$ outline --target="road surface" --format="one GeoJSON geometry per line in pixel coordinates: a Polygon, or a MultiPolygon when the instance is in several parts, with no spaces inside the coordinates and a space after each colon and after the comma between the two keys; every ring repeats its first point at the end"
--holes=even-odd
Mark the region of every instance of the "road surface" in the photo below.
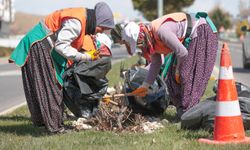
{"type": "MultiPolygon", "coordinates": [[[[240,43],[228,43],[228,46],[230,50],[232,62],[233,67],[233,71],[234,77],[236,81],[241,82],[249,86],[250,86],[250,69],[245,69],[243,68],[242,57],[242,48],[240,43]]],[[[217,55],[216,66],[219,66],[220,54],[220,52],[222,48],[222,42],[220,42],[219,46],[219,50],[217,55]]]]}

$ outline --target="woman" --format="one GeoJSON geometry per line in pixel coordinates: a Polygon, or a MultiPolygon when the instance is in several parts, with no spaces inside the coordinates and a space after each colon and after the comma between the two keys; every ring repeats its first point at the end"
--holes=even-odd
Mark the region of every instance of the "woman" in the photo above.
{"type": "Polygon", "coordinates": [[[162,65],[161,54],[167,55],[173,52],[178,63],[175,66],[175,61],[172,61],[172,64],[169,69],[166,83],[173,102],[177,109],[177,116],[179,117],[189,109],[198,103],[205,90],[207,84],[213,69],[215,62],[217,49],[218,47],[217,31],[214,25],[206,13],[199,13],[191,15],[179,12],[181,13],[174,13],[166,15],[153,21],[149,24],[144,24],[142,23],[138,25],[132,22],[127,24],[121,31],[121,40],[128,46],[128,53],[133,54],[137,46],[138,48],[142,49],[143,55],[146,59],[151,60],[151,65],[145,81],[142,86],[133,92],[136,95],[141,96],[145,96],[147,93],[149,85],[152,83],[158,74],[162,65]]]}
{"type": "Polygon", "coordinates": [[[80,8],[72,8],[59,10],[49,15],[35,26],[20,42],[10,57],[10,61],[12,61],[22,68],[22,72],[23,84],[26,98],[32,121],[35,126],[45,126],[49,132],[55,133],[64,131],[63,121],[62,117],[63,111],[62,97],[63,97],[61,86],[63,82],[62,77],[68,60],[77,61],[87,61],[92,59],[90,55],[86,53],[81,53],[78,51],[82,48],[85,34],[92,34],[113,28],[114,27],[114,23],[112,11],[106,3],[101,2],[96,4],[94,9],[80,8]]]}

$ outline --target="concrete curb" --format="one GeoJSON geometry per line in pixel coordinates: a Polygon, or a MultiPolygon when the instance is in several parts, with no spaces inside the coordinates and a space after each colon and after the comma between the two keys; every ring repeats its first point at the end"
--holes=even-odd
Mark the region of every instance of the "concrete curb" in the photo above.
{"type": "Polygon", "coordinates": [[[12,112],[18,108],[19,108],[27,104],[28,103],[24,102],[20,104],[12,107],[2,112],[0,112],[0,116],[7,114],[12,112]]]}

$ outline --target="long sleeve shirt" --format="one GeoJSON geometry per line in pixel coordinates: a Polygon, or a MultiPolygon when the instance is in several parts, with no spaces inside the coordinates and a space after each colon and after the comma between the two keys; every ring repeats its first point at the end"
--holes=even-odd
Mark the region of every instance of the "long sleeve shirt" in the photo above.
{"type": "MultiPolygon", "coordinates": [[[[184,57],[188,55],[188,52],[186,48],[179,40],[179,38],[181,38],[185,36],[187,27],[187,21],[176,22],[172,21],[167,21],[160,26],[157,33],[162,42],[168,47],[176,54],[178,62],[177,67],[178,69],[184,57]]],[[[156,77],[159,73],[161,65],[162,65],[161,54],[156,53],[151,55],[151,63],[152,63],[149,68],[149,72],[146,78],[145,82],[149,83],[147,84],[152,84],[156,77]]],[[[193,28],[190,37],[192,38],[190,39],[197,37],[197,30],[196,30],[199,25],[206,23],[206,20],[203,18],[196,20],[192,17],[193,28]]]]}
{"type": "Polygon", "coordinates": [[[58,31],[58,36],[56,41],[55,44],[55,50],[66,58],[71,60],[78,61],[82,59],[83,55],[82,53],[78,52],[78,50],[71,46],[71,43],[80,35],[81,29],[81,24],[79,20],[75,19],[66,19],[62,24],[62,26],[59,32],[58,31]]]}

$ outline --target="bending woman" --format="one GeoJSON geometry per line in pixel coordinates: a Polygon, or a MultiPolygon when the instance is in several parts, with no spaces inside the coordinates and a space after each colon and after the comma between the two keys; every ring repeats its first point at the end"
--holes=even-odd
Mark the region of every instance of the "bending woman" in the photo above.
{"type": "MultiPolygon", "coordinates": [[[[145,96],[147,93],[149,85],[152,84],[156,77],[159,73],[161,65],[162,65],[161,54],[167,55],[173,52],[178,61],[175,66],[174,60],[168,71],[168,75],[166,79],[166,83],[173,103],[176,107],[178,117],[181,117],[182,114],[198,103],[205,90],[214,66],[215,62],[218,45],[217,31],[216,28],[206,13],[199,13],[190,15],[181,12],[179,13],[174,13],[166,15],[153,21],[149,24],[144,24],[142,23],[138,25],[132,22],[128,23],[120,32],[122,42],[127,46],[128,53],[133,54],[135,51],[136,47],[142,49],[143,55],[146,59],[151,60],[151,65],[149,69],[149,72],[142,86],[133,92],[139,96],[145,96]]],[[[119,30],[114,29],[111,33],[114,33],[119,30]]],[[[117,38],[118,33],[112,36],[117,38]]]]}
{"type": "Polygon", "coordinates": [[[92,59],[91,56],[86,53],[80,53],[79,51],[83,47],[84,34],[93,34],[96,32],[101,32],[104,30],[110,29],[114,27],[114,23],[112,11],[106,3],[101,2],[96,4],[94,9],[80,8],[72,8],[59,10],[49,15],[35,26],[20,42],[10,57],[10,61],[16,63],[20,68],[21,66],[24,90],[29,110],[31,114],[31,120],[35,126],[45,126],[49,132],[60,132],[64,131],[63,120],[63,104],[62,102],[63,96],[61,88],[63,82],[62,77],[67,64],[67,60],[76,61],[87,61],[92,59]]]}

